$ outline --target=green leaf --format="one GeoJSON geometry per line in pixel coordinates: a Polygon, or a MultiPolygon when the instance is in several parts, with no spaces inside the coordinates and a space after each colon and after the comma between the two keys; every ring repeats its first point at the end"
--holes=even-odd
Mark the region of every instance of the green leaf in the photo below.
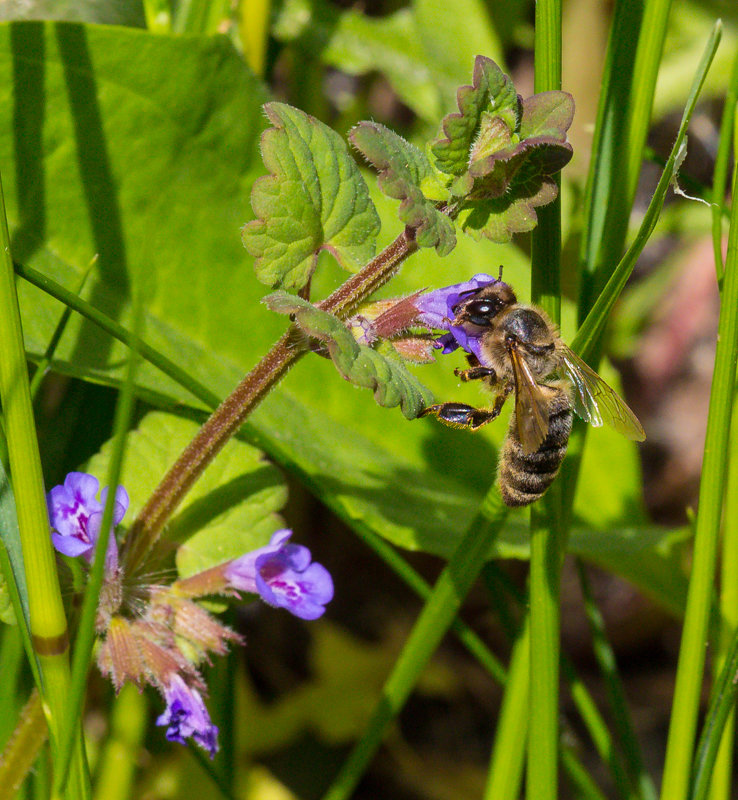
{"type": "Polygon", "coordinates": [[[406,419],[415,419],[431,401],[431,394],[407,370],[399,359],[390,355],[386,356],[367,346],[359,344],[341,320],[298,297],[284,292],[276,292],[267,296],[264,301],[270,309],[279,313],[294,315],[295,321],[307,335],[325,342],[334,365],[345,379],[358,386],[372,389],[377,403],[385,408],[399,405],[406,419]]]}
{"type": "MultiPolygon", "coordinates": [[[[182,543],[177,552],[177,567],[181,577],[186,577],[266,544],[273,532],[284,525],[277,513],[286,502],[287,492],[280,472],[266,460],[261,451],[237,439],[231,439],[186,497],[167,527],[166,541],[182,543]]],[[[137,428],[129,434],[121,482],[130,496],[130,505],[124,524],[135,517],[161,478],[198,431],[199,425],[194,421],[163,412],[153,412],[146,415],[137,428]]],[[[103,480],[112,446],[108,441],[86,466],[86,470],[103,480]]]]}
{"type": "Polygon", "coordinates": [[[350,271],[358,270],[374,257],[376,236],[380,223],[363,178],[345,143],[338,134],[316,119],[285,104],[272,102],[265,105],[265,113],[274,126],[262,134],[261,149],[264,162],[271,174],[260,179],[253,185],[251,201],[257,219],[243,227],[243,242],[248,252],[256,258],[256,273],[261,281],[274,287],[302,288],[310,279],[321,250],[329,250],[341,266],[350,271]]]}
{"type": "Polygon", "coordinates": [[[472,86],[462,86],[457,93],[459,112],[451,113],[444,118],[442,125],[445,138],[439,139],[432,147],[438,169],[448,174],[462,176],[468,169],[470,152],[476,141],[483,116],[498,118],[511,134],[518,129],[520,117],[520,101],[514,86],[510,80],[491,59],[478,55],[475,61],[472,86]]]}
{"type": "Polygon", "coordinates": [[[459,112],[446,117],[442,126],[446,136],[431,145],[438,169],[457,177],[451,188],[459,203],[458,220],[466,232],[501,242],[508,241],[513,234],[532,230],[537,224],[536,208],[552,202],[558,194],[556,182],[550,177],[570,161],[573,147],[566,141],[566,133],[573,119],[574,105],[571,96],[563,92],[549,92],[538,94],[524,101],[516,94],[511,82],[492,61],[480,56],[475,63],[473,85],[462,87],[458,93],[459,112]]]}
{"type": "Polygon", "coordinates": [[[467,203],[458,216],[458,223],[464,231],[476,238],[483,236],[494,242],[505,242],[510,240],[513,234],[530,231],[537,226],[536,208],[550,203],[558,196],[558,189],[554,180],[547,176],[542,176],[532,163],[524,163],[515,177],[514,181],[503,195],[467,203]]]}
{"type": "Polygon", "coordinates": [[[509,189],[523,164],[532,175],[549,175],[560,170],[571,158],[573,149],[566,139],[566,133],[573,119],[574,105],[572,97],[564,92],[545,92],[523,101],[519,136],[512,136],[501,122],[499,117],[491,118],[497,133],[491,135],[483,130],[484,117],[478,140],[473,147],[473,159],[468,170],[475,181],[474,188],[475,196],[499,197],[509,189]]]}
{"type": "Polygon", "coordinates": [[[456,241],[453,224],[448,216],[438,210],[435,203],[424,196],[421,186],[424,182],[435,187],[436,193],[444,191],[444,187],[436,180],[436,174],[427,157],[423,152],[392,131],[381,124],[363,121],[356,125],[349,135],[350,142],[379,170],[379,186],[388,196],[402,201],[399,210],[399,217],[407,226],[415,230],[417,243],[424,247],[435,247],[440,256],[446,255],[454,248],[456,241]]]}

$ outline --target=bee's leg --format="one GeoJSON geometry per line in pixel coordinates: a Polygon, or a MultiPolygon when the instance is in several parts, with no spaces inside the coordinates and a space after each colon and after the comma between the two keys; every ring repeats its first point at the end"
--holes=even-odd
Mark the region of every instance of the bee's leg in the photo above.
{"type": "Polygon", "coordinates": [[[488,381],[490,385],[494,384],[497,380],[497,376],[493,368],[477,365],[464,370],[455,369],[453,373],[463,381],[469,381],[483,379],[489,379],[488,381]]]}
{"type": "Polygon", "coordinates": [[[436,415],[440,421],[451,427],[476,430],[498,417],[509,394],[513,391],[514,385],[510,383],[505,383],[496,395],[494,404],[491,409],[478,409],[466,404],[450,402],[433,405],[423,410],[419,416],[436,415]]]}
{"type": "Polygon", "coordinates": [[[468,428],[475,430],[494,419],[500,412],[487,409],[478,409],[461,403],[448,402],[431,406],[421,412],[420,416],[433,415],[437,416],[439,420],[450,427],[459,428],[468,428]]]}

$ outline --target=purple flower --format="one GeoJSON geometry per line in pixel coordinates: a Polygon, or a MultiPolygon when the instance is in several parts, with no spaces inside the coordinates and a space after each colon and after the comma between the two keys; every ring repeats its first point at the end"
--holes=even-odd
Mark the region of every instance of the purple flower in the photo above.
{"type": "Polygon", "coordinates": [[[296,616],[306,620],[318,619],[324,612],[324,607],[333,597],[333,583],[330,573],[320,563],[311,563],[311,554],[307,547],[286,543],[293,533],[288,528],[274,532],[269,544],[230,562],[225,568],[224,575],[232,587],[240,591],[259,594],[264,601],[273,606],[285,608],[296,616]]]}
{"type": "Polygon", "coordinates": [[[218,729],[212,722],[199,692],[186,684],[178,674],[174,673],[170,676],[168,685],[164,688],[164,695],[167,706],[165,710],[156,720],[156,725],[167,726],[166,737],[169,741],[174,741],[184,744],[186,739],[190,737],[213,758],[218,749],[217,739],[218,729]]]}
{"type": "Polygon", "coordinates": [[[432,291],[420,296],[414,303],[420,313],[418,319],[429,328],[450,331],[438,339],[435,346],[442,349],[443,354],[451,353],[459,347],[474,355],[481,361],[480,345],[481,331],[476,334],[460,326],[455,326],[451,324],[455,316],[454,308],[468,295],[493,283],[497,283],[498,279],[484,273],[480,273],[475,275],[468,281],[432,291]]]}
{"type": "MultiPolygon", "coordinates": [[[[65,555],[74,557],[82,555],[87,561],[91,561],[100,530],[108,488],[103,489],[100,502],[96,498],[100,482],[93,476],[80,472],[71,472],[66,477],[63,485],[55,486],[47,495],[47,503],[52,531],[52,541],[56,550],[65,555]]],[[[124,487],[118,486],[116,493],[113,515],[113,527],[120,523],[129,505],[129,499],[124,487]]],[[[117,547],[112,527],[106,553],[106,566],[109,571],[117,568],[117,547]]]]}

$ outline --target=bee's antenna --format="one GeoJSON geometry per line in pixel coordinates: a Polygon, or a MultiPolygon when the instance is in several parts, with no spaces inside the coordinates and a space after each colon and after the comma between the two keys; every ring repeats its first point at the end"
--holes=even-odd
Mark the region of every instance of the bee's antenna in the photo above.
{"type": "Polygon", "coordinates": [[[501,283],[502,279],[503,269],[503,265],[500,265],[499,270],[498,279],[501,283]]]}

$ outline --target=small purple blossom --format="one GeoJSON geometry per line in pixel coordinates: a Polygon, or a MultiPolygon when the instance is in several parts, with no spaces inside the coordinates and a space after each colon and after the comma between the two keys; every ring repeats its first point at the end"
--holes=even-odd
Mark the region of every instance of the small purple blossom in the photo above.
{"type": "MultiPolygon", "coordinates": [[[[57,551],[70,557],[83,556],[90,562],[99,536],[103,513],[108,491],[107,487],[101,492],[101,501],[96,499],[100,483],[94,476],[80,472],[71,472],[66,477],[63,485],[55,486],[47,495],[47,503],[52,531],[52,543],[57,551]]],[[[123,487],[119,486],[116,491],[113,514],[113,527],[110,531],[106,557],[106,567],[109,571],[117,568],[118,555],[113,528],[121,522],[128,508],[129,500],[127,493],[123,487]]]]}
{"type": "Polygon", "coordinates": [[[292,534],[290,529],[281,529],[273,534],[269,544],[230,562],[225,568],[224,575],[232,587],[240,591],[259,594],[264,601],[273,606],[285,608],[297,617],[307,620],[317,619],[324,613],[326,604],[333,598],[333,581],[327,569],[317,562],[312,563],[309,549],[304,546],[286,543],[292,534]]]}
{"type": "Polygon", "coordinates": [[[218,749],[218,728],[212,723],[200,693],[195,689],[187,685],[178,674],[174,673],[170,676],[168,685],[164,689],[164,695],[167,706],[165,710],[156,720],[156,725],[167,726],[166,737],[169,741],[174,741],[184,744],[187,738],[191,738],[213,758],[218,749]]]}
{"type": "Polygon", "coordinates": [[[451,325],[455,315],[454,308],[463,300],[464,296],[483,288],[493,283],[497,283],[498,279],[481,272],[467,281],[432,291],[420,296],[414,303],[419,312],[418,320],[429,328],[450,331],[437,340],[435,346],[442,349],[443,354],[451,353],[459,347],[481,360],[480,345],[480,335],[476,335],[463,327],[451,325]]]}

